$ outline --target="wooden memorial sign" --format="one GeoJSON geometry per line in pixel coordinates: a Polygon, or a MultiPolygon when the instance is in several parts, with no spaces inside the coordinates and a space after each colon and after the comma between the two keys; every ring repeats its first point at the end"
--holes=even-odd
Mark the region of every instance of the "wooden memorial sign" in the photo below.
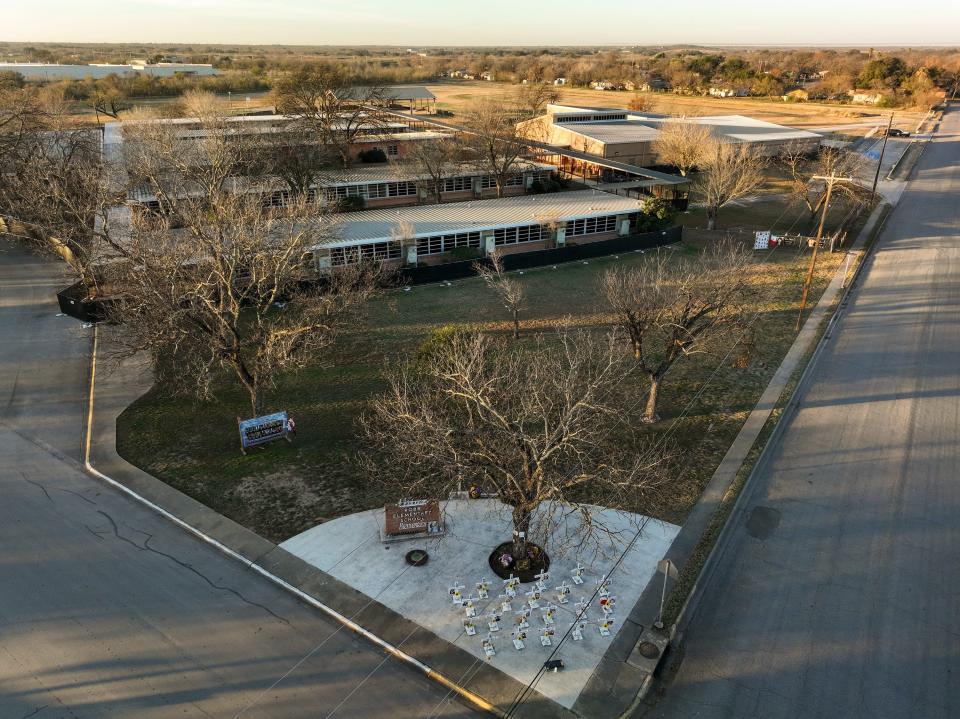
{"type": "Polygon", "coordinates": [[[412,534],[443,534],[443,528],[439,503],[435,500],[406,500],[393,505],[386,505],[384,510],[385,516],[384,532],[387,537],[395,537],[412,534]]]}

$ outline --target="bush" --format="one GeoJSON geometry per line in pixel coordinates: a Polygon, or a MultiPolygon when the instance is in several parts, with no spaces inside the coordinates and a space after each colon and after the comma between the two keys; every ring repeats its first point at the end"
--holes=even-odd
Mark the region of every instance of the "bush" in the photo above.
{"type": "Polygon", "coordinates": [[[478,248],[468,247],[457,247],[449,252],[448,255],[452,261],[464,261],[478,259],[484,255],[478,248]]]}
{"type": "Polygon", "coordinates": [[[340,199],[339,204],[341,211],[352,211],[361,210],[365,208],[366,201],[364,197],[360,196],[347,196],[340,199]]]}
{"type": "Polygon", "coordinates": [[[380,148],[372,148],[372,149],[359,152],[358,155],[358,159],[363,163],[371,164],[376,163],[387,163],[387,156],[384,150],[380,148]]]}
{"type": "Polygon", "coordinates": [[[636,229],[640,232],[649,232],[662,230],[671,225],[677,213],[676,208],[667,200],[657,197],[650,197],[645,201],[637,222],[636,229]]]}
{"type": "Polygon", "coordinates": [[[438,352],[447,346],[456,338],[467,334],[468,330],[461,326],[455,325],[444,325],[435,330],[421,343],[416,352],[413,364],[423,366],[432,361],[438,352]]]}

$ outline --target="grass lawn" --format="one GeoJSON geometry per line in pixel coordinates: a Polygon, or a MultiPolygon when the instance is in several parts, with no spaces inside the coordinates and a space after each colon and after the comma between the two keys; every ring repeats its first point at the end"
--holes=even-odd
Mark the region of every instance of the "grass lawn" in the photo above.
{"type": "MultiPolygon", "coordinates": [[[[368,324],[345,336],[332,351],[328,366],[315,365],[284,378],[268,401],[269,409],[287,409],[297,420],[298,434],[293,444],[279,442],[245,456],[240,453],[236,417],[249,412],[245,395],[228,385],[210,402],[169,395],[158,385],[124,412],[118,421],[118,448],[122,456],[207,505],[277,542],[323,521],[398,499],[379,495],[356,471],[350,460],[360,450],[354,425],[369,396],[385,387],[384,372],[411,353],[437,328],[449,324],[471,325],[493,332],[508,332],[508,320],[501,305],[478,279],[469,279],[446,285],[422,286],[390,293],[372,303],[368,324]]],[[[787,247],[768,253],[756,253],[755,282],[770,289],[768,299],[756,307],[755,354],[747,368],[735,368],[730,361],[720,363],[723,349],[678,363],[662,386],[661,422],[641,432],[664,432],[708,379],[712,380],[673,430],[677,448],[674,471],[679,477],[655,500],[634,509],[680,523],[695,501],[792,341],[802,279],[809,257],[807,250],[787,247]]],[[[548,330],[565,316],[582,325],[595,326],[608,321],[596,282],[604,268],[641,261],[642,254],[630,254],[526,271],[523,277],[530,302],[521,327],[526,335],[548,330]]],[[[817,299],[843,256],[823,253],[820,260],[812,299],[817,299]]],[[[690,239],[675,248],[675,252],[695,253],[701,240],[690,239]]],[[[638,382],[630,391],[641,406],[645,388],[638,382]]]]}

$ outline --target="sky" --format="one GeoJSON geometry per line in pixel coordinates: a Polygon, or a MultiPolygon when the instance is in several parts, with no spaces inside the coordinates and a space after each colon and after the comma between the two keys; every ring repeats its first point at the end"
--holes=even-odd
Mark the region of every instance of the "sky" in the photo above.
{"type": "Polygon", "coordinates": [[[960,0],[805,0],[789,3],[777,0],[547,0],[183,0],[0,0],[0,40],[31,42],[131,42],[237,44],[461,46],[498,45],[649,45],[683,43],[715,44],[882,45],[960,45],[960,0]]]}

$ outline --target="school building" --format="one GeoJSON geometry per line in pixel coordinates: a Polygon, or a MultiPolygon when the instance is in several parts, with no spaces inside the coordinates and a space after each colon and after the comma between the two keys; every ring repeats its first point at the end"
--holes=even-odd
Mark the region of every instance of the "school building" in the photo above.
{"type": "MultiPolygon", "coordinates": [[[[519,124],[517,129],[524,137],[560,147],[565,147],[594,157],[648,167],[662,166],[653,145],[665,123],[682,121],[707,126],[714,136],[728,141],[749,144],[767,157],[777,155],[787,144],[800,145],[812,151],[818,146],[821,136],[812,132],[792,128],[740,115],[731,115],[681,118],[647,113],[641,114],[627,110],[549,104],[545,115],[519,124]]],[[[590,161],[567,157],[565,169],[573,174],[579,174],[590,161]]]]}
{"type": "Polygon", "coordinates": [[[367,260],[376,260],[395,265],[437,264],[487,255],[496,250],[503,254],[526,252],[611,239],[633,233],[643,206],[642,200],[592,190],[578,191],[413,207],[362,211],[338,216],[333,238],[313,246],[315,264],[321,270],[367,260]]]}

